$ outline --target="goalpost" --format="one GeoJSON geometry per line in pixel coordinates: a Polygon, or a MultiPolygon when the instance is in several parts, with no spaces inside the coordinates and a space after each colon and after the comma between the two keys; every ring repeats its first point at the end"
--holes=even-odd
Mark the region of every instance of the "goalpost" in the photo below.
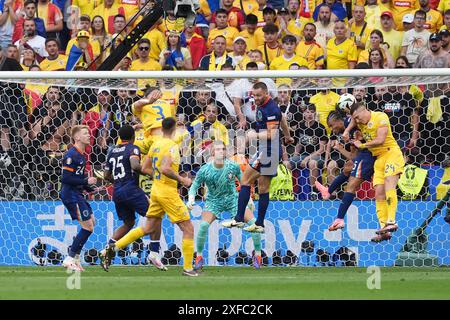
{"type": "MultiPolygon", "coordinates": [[[[234,159],[250,156],[254,150],[243,142],[236,127],[235,103],[242,104],[242,110],[247,116],[247,124],[251,125],[251,83],[258,78],[267,83],[272,96],[277,97],[297,143],[315,143],[298,134],[304,109],[315,100],[318,121],[322,124],[335,105],[337,95],[357,89],[367,94],[362,98],[370,108],[387,112],[408,158],[407,184],[419,183],[417,195],[401,192],[397,215],[399,228],[390,241],[374,244],[369,241],[378,227],[372,186],[367,182],[363,184],[347,214],[345,229],[335,232],[326,230],[337,214],[340,191],[333,200],[323,201],[314,193],[311,182],[315,177],[308,168],[301,168],[298,161],[285,161],[290,167],[283,177],[292,177],[292,190],[289,185],[280,193],[292,195],[294,200],[271,200],[266,218],[266,232],[263,237],[264,262],[270,266],[294,265],[307,266],[341,266],[450,265],[450,227],[443,218],[447,209],[450,174],[450,137],[450,72],[446,69],[388,69],[384,70],[340,70],[238,71],[104,72],[0,72],[0,233],[0,265],[60,265],[79,225],[71,221],[59,198],[62,155],[70,144],[67,128],[76,124],[85,124],[90,127],[92,139],[88,154],[90,175],[101,177],[108,147],[117,141],[117,129],[124,123],[139,124],[139,119],[132,115],[131,103],[138,98],[146,84],[160,88],[163,92],[163,98],[171,103],[178,125],[182,155],[182,174],[195,176],[196,169],[209,158],[208,144],[223,137],[207,128],[212,124],[202,115],[203,126],[199,136],[189,125],[210,105],[216,108],[218,121],[226,128],[229,153],[239,153],[234,159]],[[426,180],[414,179],[415,168],[426,170],[426,180]],[[415,129],[420,138],[411,146],[410,141],[415,129]]],[[[253,246],[251,236],[238,229],[227,230],[215,221],[211,226],[203,255],[209,265],[240,265],[249,263],[253,246]]],[[[119,224],[111,198],[111,188],[102,182],[98,182],[99,191],[89,195],[97,224],[83,252],[84,263],[98,263],[97,255],[119,224]]],[[[180,265],[181,231],[164,218],[161,242],[161,252],[167,264],[180,265]]],[[[115,265],[146,263],[148,237],[144,237],[143,243],[136,243],[120,252],[114,261],[115,265]]],[[[343,167],[344,160],[334,153],[329,157],[323,156],[317,177],[326,185],[343,167]],[[333,160],[338,168],[329,165],[333,160]]],[[[196,231],[201,219],[201,196],[199,191],[197,205],[191,213],[196,231]]],[[[140,185],[148,193],[151,188],[151,181],[141,177],[140,185]]],[[[297,156],[295,147],[288,147],[285,160],[297,156]]],[[[143,134],[140,130],[136,138],[142,140],[143,134]]],[[[186,190],[179,190],[186,201],[186,190]]]]}

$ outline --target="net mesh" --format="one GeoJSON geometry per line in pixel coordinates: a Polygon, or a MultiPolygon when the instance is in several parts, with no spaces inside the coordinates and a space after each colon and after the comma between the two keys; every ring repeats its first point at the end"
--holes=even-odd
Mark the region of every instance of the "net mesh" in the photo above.
{"type": "MultiPolygon", "coordinates": [[[[263,236],[263,263],[270,266],[295,265],[340,266],[444,265],[450,263],[449,218],[446,195],[450,187],[449,147],[450,131],[450,76],[422,76],[380,77],[323,78],[263,78],[272,97],[276,99],[287,119],[295,144],[285,147],[283,161],[286,168],[279,168],[279,178],[271,187],[272,200],[266,218],[266,232],[263,236]],[[377,244],[370,241],[379,227],[375,211],[374,190],[370,181],[364,182],[357,193],[357,199],[347,212],[345,229],[333,232],[327,230],[335,218],[345,186],[340,187],[328,201],[324,201],[313,185],[316,180],[327,186],[350,164],[338,150],[340,139],[332,136],[326,121],[328,114],[335,109],[340,95],[349,91],[372,110],[386,112],[390,119],[394,136],[402,149],[409,169],[404,173],[411,188],[398,189],[399,201],[397,217],[399,228],[391,240],[377,244]],[[314,123],[319,129],[311,131],[306,128],[311,125],[305,117],[310,105],[315,105],[314,123]],[[316,151],[322,140],[326,145],[325,151],[307,164],[302,160],[316,151]],[[425,179],[419,179],[417,168],[424,169],[425,179]]],[[[159,87],[177,120],[182,153],[181,174],[194,178],[198,170],[210,157],[210,141],[226,139],[230,156],[244,166],[256,149],[242,140],[235,110],[237,104],[246,117],[247,130],[253,126],[255,115],[252,84],[258,80],[254,78],[198,79],[77,79],[2,79],[0,116],[1,138],[0,163],[0,265],[60,265],[78,229],[59,199],[62,155],[70,146],[69,128],[77,124],[89,125],[92,143],[88,148],[88,171],[91,176],[101,176],[109,148],[117,143],[119,126],[130,123],[140,129],[141,119],[133,114],[132,104],[141,98],[145,85],[159,87]],[[193,130],[193,121],[200,122],[200,131],[193,130]],[[211,119],[205,114],[209,106],[213,114],[211,119]]],[[[250,264],[253,247],[252,237],[238,229],[224,229],[217,220],[211,225],[203,254],[208,264],[238,265],[250,264]]],[[[99,181],[97,192],[88,194],[97,222],[94,233],[83,248],[84,263],[98,264],[98,254],[119,224],[111,198],[111,186],[99,181]]],[[[164,264],[181,264],[181,231],[164,218],[161,246],[164,264]]],[[[146,264],[150,240],[145,236],[142,242],[136,242],[119,252],[113,264],[146,264]]],[[[197,204],[191,213],[196,233],[200,223],[205,188],[200,188],[197,197],[197,204]]],[[[141,176],[140,187],[148,193],[151,189],[152,181],[141,176]]],[[[187,201],[187,189],[179,187],[180,196],[187,201]]],[[[143,132],[139,129],[136,140],[143,140],[143,132]]],[[[258,189],[253,196],[257,204],[258,189]]]]}

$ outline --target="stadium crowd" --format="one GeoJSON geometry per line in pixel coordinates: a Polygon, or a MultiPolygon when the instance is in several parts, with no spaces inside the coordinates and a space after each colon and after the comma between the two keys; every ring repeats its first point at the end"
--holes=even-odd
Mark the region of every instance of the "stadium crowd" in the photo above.
{"type": "MultiPolygon", "coordinates": [[[[450,63],[450,0],[368,0],[364,1],[312,0],[200,0],[195,26],[186,26],[183,18],[176,18],[171,11],[157,23],[113,69],[122,71],[181,70],[255,70],[323,69],[449,68],[450,63]]],[[[200,164],[192,160],[198,152],[203,155],[212,141],[219,139],[229,144],[230,134],[252,126],[255,116],[251,90],[254,79],[226,80],[197,84],[169,79],[128,81],[127,88],[116,90],[106,87],[98,89],[31,83],[22,84],[3,82],[0,89],[0,141],[0,199],[57,199],[61,156],[70,144],[69,129],[74,124],[87,124],[91,130],[91,147],[88,153],[92,172],[102,167],[109,147],[117,142],[118,128],[125,123],[141,128],[140,118],[133,114],[132,104],[142,98],[147,85],[159,87],[178,121],[180,142],[200,131],[201,142],[183,145],[193,153],[184,157],[183,172],[187,175],[194,175],[200,164]]],[[[38,0],[0,0],[0,71],[23,71],[95,70],[155,4],[155,0],[38,0]]],[[[287,119],[296,144],[284,148],[283,163],[293,174],[296,195],[307,193],[309,199],[317,199],[316,179],[328,185],[343,168],[345,161],[342,142],[331,133],[326,119],[345,90],[326,89],[314,90],[315,86],[333,88],[333,83],[323,78],[306,90],[297,86],[299,79],[259,79],[267,84],[272,98],[276,99],[287,119]],[[299,183],[303,170],[307,172],[304,183],[299,183]]],[[[389,115],[395,137],[411,163],[439,165],[449,153],[450,121],[450,91],[447,84],[421,85],[376,86],[379,78],[369,79],[373,86],[357,86],[348,90],[359,101],[365,101],[370,110],[383,111],[389,115]]],[[[234,158],[245,164],[248,153],[237,148],[234,158]]],[[[143,178],[140,186],[149,191],[151,182],[143,178]]]]}

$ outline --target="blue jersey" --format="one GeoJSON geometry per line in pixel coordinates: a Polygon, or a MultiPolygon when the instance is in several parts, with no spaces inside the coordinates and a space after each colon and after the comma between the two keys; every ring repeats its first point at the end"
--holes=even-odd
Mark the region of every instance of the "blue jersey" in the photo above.
{"type": "Polygon", "coordinates": [[[141,156],[140,149],[136,145],[129,143],[116,145],[109,153],[107,157],[106,170],[112,173],[114,181],[114,190],[117,190],[129,187],[137,187],[139,183],[139,174],[134,171],[131,166],[130,158],[136,157],[140,160],[141,156]]]}
{"type": "Polygon", "coordinates": [[[82,153],[75,147],[71,147],[66,153],[63,158],[63,164],[62,177],[61,181],[62,185],[60,193],[61,200],[68,203],[73,202],[77,202],[82,196],[83,190],[92,191],[88,184],[88,177],[85,172],[86,164],[86,159],[83,153],[82,153]]]}
{"type": "Polygon", "coordinates": [[[266,130],[268,124],[280,124],[281,119],[282,115],[279,105],[270,97],[263,105],[257,107],[256,112],[256,131],[258,132],[262,130],[266,130]]]}

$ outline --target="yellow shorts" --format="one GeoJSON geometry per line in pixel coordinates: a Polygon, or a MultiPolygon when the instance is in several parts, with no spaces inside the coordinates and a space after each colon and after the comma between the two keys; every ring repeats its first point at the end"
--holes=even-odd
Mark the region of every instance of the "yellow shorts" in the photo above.
{"type": "Polygon", "coordinates": [[[374,168],[373,185],[379,185],[385,183],[385,178],[391,176],[395,176],[395,175],[403,173],[403,171],[405,164],[403,155],[400,149],[390,149],[387,153],[377,156],[374,164],[374,168]]]}
{"type": "Polygon", "coordinates": [[[174,223],[190,220],[189,212],[185,204],[180,198],[178,194],[171,196],[163,196],[151,194],[150,199],[150,205],[148,210],[146,214],[147,217],[152,217],[163,218],[166,213],[173,224],[174,223]]]}

